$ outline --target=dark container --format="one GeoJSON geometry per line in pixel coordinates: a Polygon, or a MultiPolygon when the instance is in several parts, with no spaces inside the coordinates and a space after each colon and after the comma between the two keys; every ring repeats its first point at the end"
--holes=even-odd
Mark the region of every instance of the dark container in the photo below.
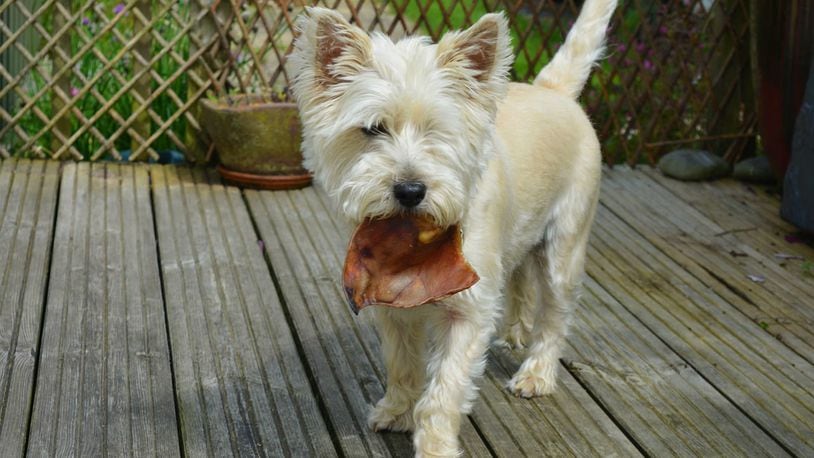
{"type": "Polygon", "coordinates": [[[805,97],[796,122],[792,146],[791,160],[785,176],[781,212],[782,217],[807,232],[814,234],[814,59],[812,60],[805,97]]]}
{"type": "Polygon", "coordinates": [[[782,180],[789,163],[795,122],[798,115],[805,91],[811,59],[814,52],[814,0],[760,0],[751,3],[756,6],[756,37],[760,75],[759,98],[759,127],[765,150],[776,176],[782,180]]]}

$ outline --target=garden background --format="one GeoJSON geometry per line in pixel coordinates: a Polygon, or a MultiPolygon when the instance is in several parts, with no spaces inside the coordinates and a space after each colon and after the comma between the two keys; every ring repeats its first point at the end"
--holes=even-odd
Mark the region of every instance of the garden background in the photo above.
{"type": "MultiPolygon", "coordinates": [[[[241,93],[270,94],[284,92],[289,78],[284,59],[291,49],[293,24],[309,2],[249,0],[218,1],[112,0],[7,0],[0,2],[0,156],[68,158],[90,160],[211,161],[214,148],[197,123],[197,101],[202,97],[228,96],[241,93]]],[[[676,147],[704,147],[733,161],[754,151],[756,123],[749,2],[745,0],[622,0],[611,25],[606,58],[600,63],[581,99],[601,136],[606,162],[652,162],[676,147]]],[[[509,16],[516,55],[512,78],[528,82],[553,55],[579,11],[581,0],[522,1],[498,0],[463,1],[449,0],[337,0],[312,3],[337,9],[365,30],[382,32],[396,38],[413,33],[429,34],[435,40],[446,30],[468,26],[487,11],[502,10],[509,16]]]]}

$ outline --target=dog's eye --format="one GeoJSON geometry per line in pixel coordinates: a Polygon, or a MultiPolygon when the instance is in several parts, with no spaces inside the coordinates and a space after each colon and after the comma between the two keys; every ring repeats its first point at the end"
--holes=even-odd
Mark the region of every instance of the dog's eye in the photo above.
{"type": "Polygon", "coordinates": [[[362,127],[361,129],[364,134],[369,137],[377,136],[387,134],[387,130],[382,123],[379,123],[369,127],[362,127]]]}

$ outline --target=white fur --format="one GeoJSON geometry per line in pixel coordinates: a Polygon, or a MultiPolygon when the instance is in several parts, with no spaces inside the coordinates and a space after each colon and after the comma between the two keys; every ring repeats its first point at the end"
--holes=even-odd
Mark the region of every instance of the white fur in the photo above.
{"type": "Polygon", "coordinates": [[[458,434],[462,415],[468,412],[477,393],[476,379],[483,373],[486,349],[498,329],[510,344],[528,347],[528,357],[508,385],[513,394],[529,397],[550,393],[555,387],[558,362],[583,270],[586,244],[598,196],[601,159],[598,140],[584,112],[575,101],[594,61],[601,52],[602,38],[616,0],[586,0],[583,13],[558,54],[532,85],[507,83],[511,54],[506,20],[499,14],[486,15],[468,30],[447,34],[436,46],[423,38],[408,38],[395,43],[383,35],[369,36],[330,10],[313,8],[301,23],[291,62],[295,77],[292,86],[300,108],[304,131],[303,150],[307,166],[336,202],[336,209],[353,223],[406,211],[393,196],[393,184],[402,180],[422,181],[427,187],[426,197],[412,212],[427,214],[441,225],[462,224],[465,256],[482,278],[475,286],[438,303],[407,310],[375,308],[388,376],[386,394],[369,415],[371,428],[413,432],[417,456],[447,456],[459,454],[458,434]],[[385,134],[367,136],[361,129],[383,125],[385,134]]]}
{"type": "Polygon", "coordinates": [[[585,1],[580,15],[567,36],[565,42],[552,59],[541,71],[537,76],[534,84],[558,90],[576,99],[587,81],[594,63],[601,58],[603,52],[607,25],[616,8],[616,0],[609,1],[605,0],[593,1],[585,1]]]}

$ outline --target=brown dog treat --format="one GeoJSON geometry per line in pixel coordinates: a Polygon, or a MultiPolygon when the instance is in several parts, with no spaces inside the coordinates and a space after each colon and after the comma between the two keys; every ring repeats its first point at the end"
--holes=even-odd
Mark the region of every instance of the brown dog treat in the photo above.
{"type": "Polygon", "coordinates": [[[352,307],[355,313],[369,305],[383,305],[401,308],[408,308],[439,300],[471,287],[478,281],[479,277],[463,256],[461,233],[459,226],[452,226],[446,229],[435,226],[430,219],[400,216],[391,218],[365,221],[356,229],[349,246],[343,273],[344,286],[352,307]]]}

